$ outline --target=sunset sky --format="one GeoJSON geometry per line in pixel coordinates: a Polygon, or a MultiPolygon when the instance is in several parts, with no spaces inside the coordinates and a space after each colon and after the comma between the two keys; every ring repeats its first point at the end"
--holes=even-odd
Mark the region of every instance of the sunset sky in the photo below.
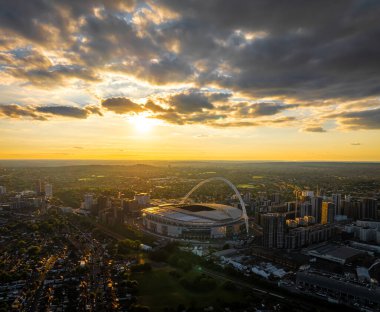
{"type": "Polygon", "coordinates": [[[330,1],[263,1],[201,0],[197,1],[161,0],[154,1],[72,0],[13,0],[0,2],[0,159],[92,159],[255,160],[313,160],[380,161],[380,1],[330,1]]]}

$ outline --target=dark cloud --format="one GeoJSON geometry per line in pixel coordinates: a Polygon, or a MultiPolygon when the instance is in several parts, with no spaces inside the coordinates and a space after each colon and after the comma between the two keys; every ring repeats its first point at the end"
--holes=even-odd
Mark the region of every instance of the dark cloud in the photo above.
{"type": "MultiPolygon", "coordinates": [[[[189,2],[185,2],[173,0],[160,0],[158,2],[166,6],[167,8],[180,13],[184,18],[201,21],[205,24],[211,24],[223,29],[247,29],[257,31],[269,31],[279,33],[287,32],[291,29],[297,30],[300,26],[309,27],[316,27],[322,20],[326,22],[331,22],[337,15],[342,16],[349,12],[355,1],[338,0],[333,3],[327,0],[323,0],[316,3],[306,3],[300,0],[287,3],[279,3],[275,0],[261,1],[242,1],[232,2],[228,0],[210,0],[208,1],[196,0],[189,2]]],[[[367,3],[356,7],[364,8],[374,4],[375,1],[367,1],[367,3]]]]}
{"type": "Polygon", "coordinates": [[[47,114],[62,116],[67,117],[83,119],[87,118],[89,113],[87,110],[82,108],[70,106],[41,106],[43,107],[38,107],[36,108],[36,112],[47,114]]]}
{"type": "Polygon", "coordinates": [[[11,67],[14,66],[14,67],[35,68],[35,67],[40,68],[47,68],[53,65],[49,58],[48,58],[39,51],[30,47],[24,48],[18,48],[8,51],[7,53],[9,57],[7,61],[7,65],[11,67]]]}
{"type": "Polygon", "coordinates": [[[53,49],[60,49],[75,64],[61,68],[37,69],[17,74],[33,81],[55,81],[60,75],[76,77],[80,79],[91,80],[95,78],[93,72],[95,68],[123,71],[155,84],[165,84],[175,82],[192,81],[200,86],[215,85],[256,96],[290,95],[302,99],[314,99],[362,97],[380,94],[380,63],[378,59],[380,49],[378,17],[380,13],[380,2],[373,0],[356,1],[352,0],[329,1],[325,0],[311,3],[299,0],[283,3],[274,0],[262,1],[240,1],[232,3],[228,0],[186,1],[163,0],[147,3],[143,6],[151,15],[137,11],[133,12],[135,1],[50,1],[38,0],[26,3],[22,0],[4,1],[0,5],[0,27],[21,37],[53,49]],[[174,15],[160,22],[153,19],[163,7],[174,15]],[[140,22],[136,24],[131,15],[139,16],[140,22]]]}
{"type": "Polygon", "coordinates": [[[73,118],[84,119],[88,117],[93,114],[101,115],[99,108],[93,105],[89,105],[82,108],[80,107],[54,105],[56,106],[23,106],[16,104],[9,104],[5,105],[0,105],[0,116],[14,118],[23,118],[28,117],[37,120],[47,120],[51,117],[58,116],[73,118]]]}
{"type": "Polygon", "coordinates": [[[351,143],[351,145],[356,146],[360,146],[362,144],[360,143],[351,143]]]}
{"type": "Polygon", "coordinates": [[[144,108],[145,108],[153,112],[154,113],[166,112],[166,110],[162,107],[156,104],[151,100],[148,100],[144,106],[144,108]]]}
{"type": "Polygon", "coordinates": [[[35,85],[42,87],[49,87],[52,85],[61,84],[66,84],[68,78],[74,78],[89,81],[98,81],[99,78],[95,72],[90,68],[74,64],[68,65],[69,64],[61,65],[53,65],[50,59],[40,52],[35,49],[27,48],[21,48],[0,54],[0,63],[4,66],[3,70],[18,78],[28,81],[35,85]]]}
{"type": "Polygon", "coordinates": [[[376,108],[378,109],[373,109],[360,111],[348,112],[341,114],[337,115],[339,121],[345,126],[352,129],[380,129],[380,108],[376,108]]]}
{"type": "Polygon", "coordinates": [[[0,1],[0,27],[21,36],[34,42],[49,44],[53,37],[57,36],[64,39],[69,40],[74,21],[78,21],[82,17],[93,13],[95,8],[110,10],[122,10],[125,12],[134,8],[135,1],[103,0],[105,1],[95,0],[86,0],[78,1],[74,0],[58,1],[34,0],[34,1],[12,0],[14,1],[0,1]]]}
{"type": "MultiPolygon", "coordinates": [[[[149,111],[154,116],[176,124],[197,123],[235,125],[255,125],[263,123],[250,119],[272,117],[267,124],[286,123],[277,118],[283,111],[303,105],[285,104],[287,98],[304,103],[309,107],[356,99],[374,98],[380,95],[380,25],[378,21],[380,2],[373,0],[276,1],[272,0],[262,1],[198,0],[188,1],[160,0],[140,3],[136,1],[100,0],[34,1],[13,0],[0,2],[0,71],[39,87],[50,88],[82,80],[88,84],[99,81],[110,71],[125,74],[156,85],[169,85],[181,83],[181,92],[174,94],[180,87],[170,88],[158,103],[149,101],[143,106],[126,98],[116,98],[110,90],[110,98],[102,101],[101,106],[88,106],[84,108],[58,106],[33,108],[26,105],[2,106],[1,114],[10,117],[19,116],[38,118],[55,115],[84,118],[93,114],[102,115],[102,108],[119,114],[149,111]],[[237,104],[231,95],[237,96],[242,103],[237,104]],[[271,103],[264,98],[280,100],[271,103]],[[240,119],[234,122],[224,120],[240,119]]],[[[354,129],[379,129],[378,109],[356,111],[357,107],[335,116],[344,126],[354,129]]],[[[323,132],[323,128],[310,126],[304,131],[323,132]]],[[[116,89],[115,94],[123,94],[116,89]]]]}
{"type": "Polygon", "coordinates": [[[78,58],[88,66],[95,67],[109,66],[111,70],[129,72],[133,74],[143,75],[144,70],[149,71],[148,67],[153,64],[150,60],[157,59],[161,59],[161,54],[164,53],[163,49],[150,38],[145,36],[140,36],[132,24],[122,12],[118,14],[111,11],[105,11],[103,17],[99,18],[93,15],[89,15],[85,17],[83,25],[78,30],[82,36],[86,38],[86,41],[79,40],[74,44],[72,49],[76,53],[78,58]]]}
{"type": "Polygon", "coordinates": [[[278,95],[296,97],[300,99],[357,98],[380,94],[380,63],[378,59],[380,49],[378,17],[380,13],[380,2],[372,0],[357,1],[349,0],[307,2],[299,0],[283,3],[274,0],[262,1],[240,1],[232,3],[228,0],[201,0],[188,2],[167,0],[145,3],[144,10],[133,11],[136,5],[135,1],[50,1],[38,0],[26,3],[21,0],[0,3],[0,27],[21,37],[53,49],[60,49],[73,63],[60,68],[51,67],[13,73],[35,82],[62,81],[56,77],[67,76],[88,80],[95,80],[94,69],[105,69],[125,72],[155,84],[166,84],[174,82],[193,82],[201,86],[213,85],[259,97],[278,95]],[[159,22],[151,17],[158,16],[163,7],[174,15],[159,22]],[[132,17],[139,17],[140,23],[135,21],[132,17]]]}
{"type": "Polygon", "coordinates": [[[189,89],[187,91],[170,95],[165,98],[159,98],[160,103],[164,104],[164,106],[159,105],[150,99],[143,105],[137,104],[126,98],[111,98],[102,101],[102,107],[119,114],[138,113],[148,111],[152,114],[150,117],[160,119],[169,123],[181,125],[186,124],[202,124],[212,126],[221,127],[223,123],[229,126],[268,125],[285,124],[297,119],[292,116],[277,116],[270,119],[264,119],[261,117],[277,115],[282,111],[299,106],[296,104],[285,104],[281,102],[249,103],[248,102],[234,103],[224,102],[232,96],[231,94],[219,92],[205,92],[199,89],[189,89]],[[215,106],[212,101],[224,103],[223,105],[215,106]],[[227,119],[232,116],[240,120],[231,121],[227,119]],[[248,121],[240,122],[242,119],[251,119],[248,121]],[[253,121],[254,118],[260,118],[256,121],[253,121]]]}
{"type": "Polygon", "coordinates": [[[181,115],[174,112],[167,112],[165,113],[161,113],[154,116],[154,118],[156,118],[167,122],[173,124],[182,125],[186,123],[186,122],[185,118],[181,115]]]}
{"type": "Polygon", "coordinates": [[[190,64],[181,59],[176,56],[172,56],[164,55],[162,59],[154,59],[147,62],[143,62],[132,64],[132,66],[124,68],[124,70],[132,71],[135,75],[141,79],[148,81],[155,84],[161,85],[174,82],[179,82],[190,81],[194,79],[193,74],[194,74],[194,70],[190,64]]]}
{"type": "Polygon", "coordinates": [[[209,110],[214,108],[213,104],[209,100],[206,95],[197,91],[190,90],[189,92],[180,93],[172,96],[168,99],[168,103],[174,108],[174,110],[180,113],[187,113],[200,112],[205,109],[209,110]]]}
{"type": "Polygon", "coordinates": [[[229,122],[217,123],[213,124],[214,127],[221,128],[240,127],[252,127],[259,126],[260,124],[254,121],[233,121],[229,122]]]}
{"type": "Polygon", "coordinates": [[[264,126],[262,127],[269,126],[281,126],[281,124],[287,124],[291,122],[296,120],[296,118],[294,117],[279,117],[281,118],[262,120],[241,120],[243,119],[232,121],[225,121],[212,123],[211,125],[215,127],[245,127],[264,126]]]}
{"type": "Polygon", "coordinates": [[[95,105],[88,105],[86,106],[85,107],[85,108],[88,112],[90,114],[95,114],[101,116],[103,116],[103,114],[100,107],[95,105]]]}
{"type": "Polygon", "coordinates": [[[50,39],[48,38],[46,30],[44,32],[44,27],[47,23],[57,25],[64,27],[64,22],[58,11],[52,2],[42,1],[32,1],[25,2],[21,0],[17,0],[12,2],[2,1],[0,7],[0,25],[6,29],[31,40],[38,42],[43,42],[50,39]]]}
{"type": "Polygon", "coordinates": [[[238,103],[227,103],[224,105],[216,107],[218,110],[231,113],[236,112],[236,115],[242,118],[253,118],[267,116],[272,116],[280,113],[286,110],[295,108],[299,106],[298,104],[288,104],[281,102],[261,102],[257,103],[245,102],[238,103]]]}
{"type": "Polygon", "coordinates": [[[321,133],[326,132],[326,130],[319,126],[309,126],[311,127],[307,127],[304,129],[303,130],[307,132],[312,132],[321,133]]]}
{"type": "Polygon", "coordinates": [[[289,122],[296,121],[297,119],[297,118],[293,116],[290,116],[286,117],[282,117],[274,119],[272,119],[261,121],[260,122],[265,123],[272,124],[270,123],[275,124],[287,123],[289,122]]]}
{"type": "Polygon", "coordinates": [[[272,103],[268,102],[270,103],[260,103],[254,104],[249,106],[249,113],[253,114],[255,116],[266,116],[278,114],[280,112],[284,110],[296,107],[297,106],[293,104],[287,105],[285,105],[281,103],[272,103]]]}
{"type": "Polygon", "coordinates": [[[90,71],[84,67],[74,66],[54,66],[45,69],[41,68],[37,69],[26,70],[22,68],[16,68],[9,70],[15,77],[24,79],[29,81],[33,84],[42,87],[49,87],[54,84],[66,84],[68,78],[75,78],[83,80],[92,81],[97,81],[98,79],[95,73],[90,71]]]}
{"type": "Polygon", "coordinates": [[[214,93],[210,93],[208,97],[211,102],[224,102],[229,100],[229,98],[231,98],[233,94],[231,93],[220,92],[216,92],[214,93]]]}
{"type": "Polygon", "coordinates": [[[117,97],[113,98],[109,98],[104,100],[102,100],[101,105],[108,110],[112,111],[118,114],[132,113],[137,113],[143,111],[143,107],[136,103],[135,103],[129,99],[122,97],[117,97]]]}
{"type": "Polygon", "coordinates": [[[184,114],[178,113],[173,111],[169,111],[171,112],[160,113],[152,117],[155,118],[160,119],[173,124],[183,125],[186,124],[200,124],[219,128],[224,127],[237,127],[260,126],[280,126],[284,123],[286,125],[296,120],[296,118],[291,116],[287,117],[280,117],[276,118],[255,120],[251,118],[247,118],[229,119],[229,113],[224,111],[208,112],[210,111],[202,112],[196,112],[184,114]]]}
{"type": "Polygon", "coordinates": [[[312,4],[302,1],[295,1],[283,3],[276,1],[241,1],[237,3],[224,0],[181,2],[165,0],[159,2],[181,15],[181,20],[164,29],[166,33],[185,43],[186,48],[183,52],[189,55],[198,55],[200,50],[202,59],[208,58],[199,74],[199,81],[203,84],[213,83],[228,88],[256,96],[289,95],[304,99],[371,96],[379,93],[379,79],[380,64],[377,57],[380,50],[380,44],[377,39],[380,33],[380,27],[377,21],[380,10],[380,3],[371,0],[359,2],[353,1],[319,1],[312,4]],[[212,48],[203,42],[211,33],[216,46],[212,48]],[[190,31],[195,23],[202,31],[201,36],[197,31],[192,35],[190,31]]]}
{"type": "Polygon", "coordinates": [[[228,116],[224,114],[216,114],[202,113],[198,113],[196,114],[191,116],[187,118],[186,122],[189,123],[209,123],[214,124],[215,122],[216,121],[225,119],[228,116]]]}
{"type": "Polygon", "coordinates": [[[218,120],[223,120],[227,115],[219,114],[197,113],[189,115],[187,114],[181,114],[174,112],[164,112],[166,113],[161,113],[154,116],[154,118],[160,119],[165,121],[169,123],[180,125],[189,124],[200,124],[213,126],[218,120]]]}
{"type": "Polygon", "coordinates": [[[30,117],[34,119],[41,120],[46,120],[46,118],[37,114],[33,108],[29,107],[25,107],[15,104],[11,104],[7,105],[0,105],[0,115],[3,116],[13,118],[17,118],[30,117]]]}

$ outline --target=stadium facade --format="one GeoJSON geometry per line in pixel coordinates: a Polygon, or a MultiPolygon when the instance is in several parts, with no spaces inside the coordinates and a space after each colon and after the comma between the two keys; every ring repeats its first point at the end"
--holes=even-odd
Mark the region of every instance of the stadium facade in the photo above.
{"type": "Polygon", "coordinates": [[[245,215],[242,210],[231,206],[212,203],[198,203],[196,204],[187,204],[165,205],[143,209],[143,226],[150,233],[173,239],[204,240],[230,238],[245,231],[245,215]]]}

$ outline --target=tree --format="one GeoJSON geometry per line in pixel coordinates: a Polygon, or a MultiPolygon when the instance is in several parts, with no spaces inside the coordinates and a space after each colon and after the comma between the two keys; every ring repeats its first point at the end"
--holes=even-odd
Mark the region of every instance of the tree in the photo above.
{"type": "Polygon", "coordinates": [[[129,252],[129,250],[138,250],[140,247],[141,242],[139,240],[135,240],[125,239],[118,242],[118,253],[120,254],[124,254],[129,252]]]}
{"type": "Polygon", "coordinates": [[[131,266],[131,272],[147,272],[152,270],[151,264],[149,263],[146,263],[142,264],[138,264],[131,266]]]}
{"type": "Polygon", "coordinates": [[[225,250],[229,249],[230,247],[231,246],[227,243],[225,244],[224,245],[222,249],[225,250]]]}
{"type": "Polygon", "coordinates": [[[150,308],[148,306],[137,304],[131,306],[129,311],[134,312],[150,312],[150,308]]]}
{"type": "Polygon", "coordinates": [[[42,249],[38,246],[32,245],[34,246],[30,246],[27,251],[29,255],[36,255],[40,254],[41,250],[42,249]]]}
{"type": "Polygon", "coordinates": [[[235,291],[237,289],[235,284],[234,283],[230,281],[226,281],[225,283],[224,281],[223,287],[222,285],[223,289],[224,289],[228,291],[235,291]]]}

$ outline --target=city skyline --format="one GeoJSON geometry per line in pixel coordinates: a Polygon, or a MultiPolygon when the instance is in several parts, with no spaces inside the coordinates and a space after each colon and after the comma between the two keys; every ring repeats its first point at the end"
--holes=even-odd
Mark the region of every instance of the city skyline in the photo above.
{"type": "Polygon", "coordinates": [[[278,311],[379,311],[380,305],[380,205],[380,163],[240,162],[188,162],[78,161],[0,161],[0,231],[1,235],[0,258],[0,311],[162,311],[278,311]]]}
{"type": "Polygon", "coordinates": [[[380,63],[378,59],[380,48],[378,39],[380,4],[376,1],[294,1],[283,3],[276,1],[193,1],[188,3],[167,0],[149,1],[65,1],[53,2],[38,0],[28,2],[18,1],[0,3],[0,159],[94,159],[117,160],[241,160],[324,161],[380,161],[380,63]]]}

